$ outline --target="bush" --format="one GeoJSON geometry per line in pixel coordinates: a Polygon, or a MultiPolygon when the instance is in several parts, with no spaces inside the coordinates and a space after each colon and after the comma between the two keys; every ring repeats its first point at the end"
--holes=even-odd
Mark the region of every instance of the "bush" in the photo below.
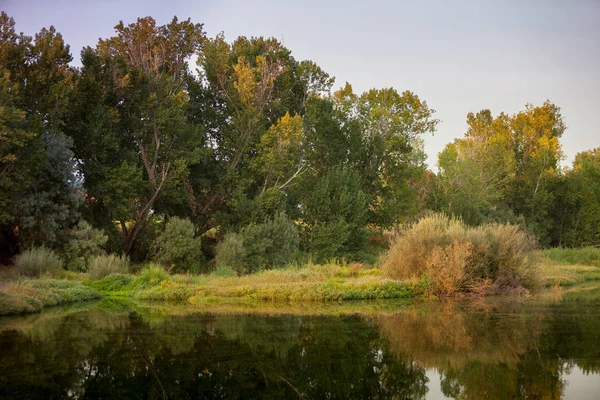
{"type": "Polygon", "coordinates": [[[283,266],[290,262],[298,250],[299,242],[299,235],[296,226],[287,217],[284,213],[279,213],[275,218],[262,224],[251,224],[243,228],[239,234],[231,233],[226,235],[223,242],[217,248],[216,263],[218,267],[230,267],[238,274],[245,274],[276,266],[283,266]]]}
{"type": "Polygon", "coordinates": [[[39,277],[44,274],[48,273],[52,274],[62,269],[64,265],[64,260],[52,250],[44,247],[33,247],[19,254],[15,258],[15,263],[17,272],[22,275],[33,277],[39,277]]]}
{"type": "Polygon", "coordinates": [[[134,279],[133,285],[140,288],[147,288],[155,286],[169,279],[169,274],[161,265],[157,264],[151,263],[141,270],[138,276],[134,279]]]}
{"type": "Polygon", "coordinates": [[[219,266],[213,271],[211,275],[219,277],[234,277],[236,274],[233,268],[229,266],[219,266]]]}
{"type": "Polygon", "coordinates": [[[247,253],[246,257],[249,273],[266,268],[271,268],[277,266],[283,266],[290,262],[298,250],[299,242],[299,235],[298,230],[292,221],[288,219],[285,213],[278,213],[273,219],[261,224],[251,224],[240,231],[244,239],[244,246],[247,253]]]}
{"type": "Polygon", "coordinates": [[[195,231],[193,223],[188,219],[183,219],[176,217],[172,217],[166,224],[165,229],[161,235],[156,240],[154,246],[155,260],[164,265],[173,268],[178,271],[189,272],[187,271],[197,272],[201,264],[202,253],[201,250],[201,239],[195,236],[195,231]]]}
{"type": "Polygon", "coordinates": [[[435,214],[407,227],[396,240],[382,262],[382,270],[387,276],[395,279],[426,278],[432,286],[434,292],[441,294],[448,294],[459,291],[517,291],[521,288],[532,288],[538,284],[537,264],[534,258],[535,240],[517,226],[511,225],[488,224],[475,228],[469,227],[457,219],[435,214]]]}
{"type": "Polygon", "coordinates": [[[112,274],[96,281],[91,282],[89,286],[101,292],[116,292],[121,291],[126,289],[129,284],[133,281],[133,277],[128,274],[112,274]]]}
{"type": "Polygon", "coordinates": [[[88,269],[90,276],[93,280],[97,280],[112,274],[126,274],[129,270],[129,257],[122,255],[120,256],[113,254],[103,255],[92,257],[89,262],[88,269]]]}
{"type": "Polygon", "coordinates": [[[217,269],[224,268],[230,268],[236,271],[244,272],[246,264],[246,251],[244,245],[244,239],[242,235],[237,233],[230,233],[225,235],[224,240],[217,246],[215,259],[217,267],[217,269]]]}
{"type": "Polygon", "coordinates": [[[94,256],[105,254],[102,248],[106,243],[109,237],[101,230],[93,228],[84,220],[79,222],[76,228],[71,230],[68,234],[68,241],[64,248],[64,253],[67,259],[66,268],[72,271],[76,271],[85,272],[90,259],[94,256]]]}

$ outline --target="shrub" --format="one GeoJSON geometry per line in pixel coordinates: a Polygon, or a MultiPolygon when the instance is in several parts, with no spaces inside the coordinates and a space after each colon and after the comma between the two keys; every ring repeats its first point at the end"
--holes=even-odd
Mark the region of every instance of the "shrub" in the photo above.
{"type": "Polygon", "coordinates": [[[169,274],[161,265],[157,264],[151,263],[141,270],[138,276],[134,279],[133,285],[140,288],[147,288],[158,285],[158,284],[169,279],[169,274]]]}
{"type": "Polygon", "coordinates": [[[212,273],[213,276],[222,277],[232,277],[236,275],[236,274],[233,268],[229,266],[218,266],[212,273]]]}
{"type": "Polygon", "coordinates": [[[247,253],[246,258],[249,272],[253,272],[265,268],[271,268],[275,266],[282,266],[290,262],[295,254],[298,250],[299,242],[299,235],[298,230],[292,221],[288,219],[285,213],[279,213],[271,220],[269,220],[262,224],[251,224],[241,230],[244,241],[244,246],[247,253]]]}
{"type": "Polygon", "coordinates": [[[299,236],[297,228],[287,217],[284,213],[279,213],[276,217],[261,224],[251,224],[243,228],[239,234],[231,233],[226,235],[223,242],[217,248],[216,263],[218,267],[230,267],[238,274],[252,273],[267,268],[271,268],[275,266],[282,266],[290,262],[298,250],[299,236]]]}
{"type": "Polygon", "coordinates": [[[223,240],[216,248],[216,258],[215,258],[217,269],[228,267],[236,271],[244,272],[246,264],[246,251],[244,245],[244,239],[241,234],[233,233],[228,233],[223,240]]]}
{"type": "Polygon", "coordinates": [[[85,272],[90,259],[94,256],[100,255],[104,253],[102,248],[106,243],[109,237],[101,230],[93,228],[84,220],[79,222],[76,228],[71,230],[68,234],[68,240],[64,248],[64,253],[67,260],[66,266],[68,270],[85,272]]]}
{"type": "Polygon", "coordinates": [[[89,262],[88,269],[90,276],[93,280],[97,280],[112,274],[126,274],[129,270],[129,257],[122,255],[108,254],[110,255],[103,255],[92,257],[89,262]]]}
{"type": "Polygon", "coordinates": [[[156,240],[154,246],[155,260],[162,264],[180,271],[191,271],[196,272],[201,264],[201,259],[202,255],[201,248],[201,239],[195,236],[195,231],[193,223],[188,219],[183,219],[176,217],[172,217],[166,224],[165,229],[161,235],[156,240]]]}
{"type": "Polygon", "coordinates": [[[434,292],[441,294],[448,294],[458,291],[477,291],[483,288],[496,291],[517,291],[521,288],[532,288],[538,284],[537,265],[534,255],[535,240],[517,226],[511,225],[489,224],[474,228],[469,227],[457,219],[435,214],[407,227],[396,240],[382,262],[382,271],[389,277],[396,279],[425,278],[432,284],[434,292]]]}
{"type": "Polygon", "coordinates": [[[124,290],[133,280],[132,276],[128,274],[112,274],[96,281],[91,282],[89,286],[101,292],[116,292],[124,290]]]}
{"type": "Polygon", "coordinates": [[[51,274],[62,269],[64,265],[64,262],[62,258],[52,250],[44,247],[33,247],[24,251],[15,257],[15,263],[17,271],[19,274],[32,277],[39,277],[44,274],[49,273],[51,274]]]}

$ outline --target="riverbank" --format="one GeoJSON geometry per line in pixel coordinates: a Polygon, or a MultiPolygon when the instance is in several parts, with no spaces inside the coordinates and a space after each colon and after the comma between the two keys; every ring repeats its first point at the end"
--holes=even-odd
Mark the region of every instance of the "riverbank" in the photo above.
{"type": "Polygon", "coordinates": [[[81,282],[64,280],[50,279],[21,279],[15,281],[0,283],[0,316],[32,313],[36,313],[47,307],[93,300],[101,298],[102,294],[81,282]]]}
{"type": "MultiPolygon", "coordinates": [[[[378,268],[365,267],[360,264],[341,265],[337,264],[315,265],[307,265],[264,271],[246,276],[194,275],[170,275],[156,265],[151,265],[137,274],[116,274],[94,281],[85,274],[66,273],[62,274],[63,279],[27,279],[13,276],[0,281],[0,315],[12,315],[38,312],[46,307],[92,300],[107,297],[160,301],[179,301],[198,305],[215,304],[250,304],[260,302],[302,303],[337,302],[349,300],[405,299],[432,296],[430,284],[425,279],[400,281],[384,277],[378,268]]],[[[600,249],[552,249],[539,252],[541,263],[540,292],[562,292],[585,291],[589,296],[598,293],[596,283],[600,281],[600,249]]]]}

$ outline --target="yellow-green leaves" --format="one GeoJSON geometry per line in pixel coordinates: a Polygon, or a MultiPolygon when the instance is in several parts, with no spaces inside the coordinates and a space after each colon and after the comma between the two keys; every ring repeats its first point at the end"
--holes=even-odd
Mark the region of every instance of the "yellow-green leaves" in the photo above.
{"type": "Polygon", "coordinates": [[[287,112],[283,117],[278,120],[276,124],[272,125],[267,132],[263,135],[259,146],[261,167],[265,174],[265,185],[271,184],[276,185],[283,182],[285,178],[291,177],[301,166],[301,156],[300,152],[302,144],[303,122],[302,118],[298,115],[291,116],[287,112]]]}

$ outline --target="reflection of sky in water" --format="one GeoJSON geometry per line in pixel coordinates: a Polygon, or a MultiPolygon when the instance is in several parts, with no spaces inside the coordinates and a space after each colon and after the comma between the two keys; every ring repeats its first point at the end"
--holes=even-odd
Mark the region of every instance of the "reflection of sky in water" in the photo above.
{"type": "Polygon", "coordinates": [[[563,375],[563,378],[566,382],[564,393],[564,399],[571,400],[569,399],[586,400],[595,400],[600,399],[600,375],[596,374],[585,374],[579,367],[574,366],[569,374],[563,375]]]}
{"type": "Polygon", "coordinates": [[[441,375],[434,369],[427,369],[426,375],[429,380],[428,387],[428,391],[426,397],[426,399],[436,400],[441,399],[445,399],[449,398],[442,393],[441,386],[441,375]]]}
{"type": "MultiPolygon", "coordinates": [[[[562,398],[566,400],[596,400],[600,399],[600,375],[591,373],[587,374],[578,367],[574,365],[569,373],[562,374],[562,377],[565,382],[565,387],[562,398]]],[[[441,376],[436,369],[427,369],[426,374],[429,381],[428,386],[428,391],[426,397],[427,400],[433,400],[450,399],[444,395],[441,389],[441,376]]]]}

